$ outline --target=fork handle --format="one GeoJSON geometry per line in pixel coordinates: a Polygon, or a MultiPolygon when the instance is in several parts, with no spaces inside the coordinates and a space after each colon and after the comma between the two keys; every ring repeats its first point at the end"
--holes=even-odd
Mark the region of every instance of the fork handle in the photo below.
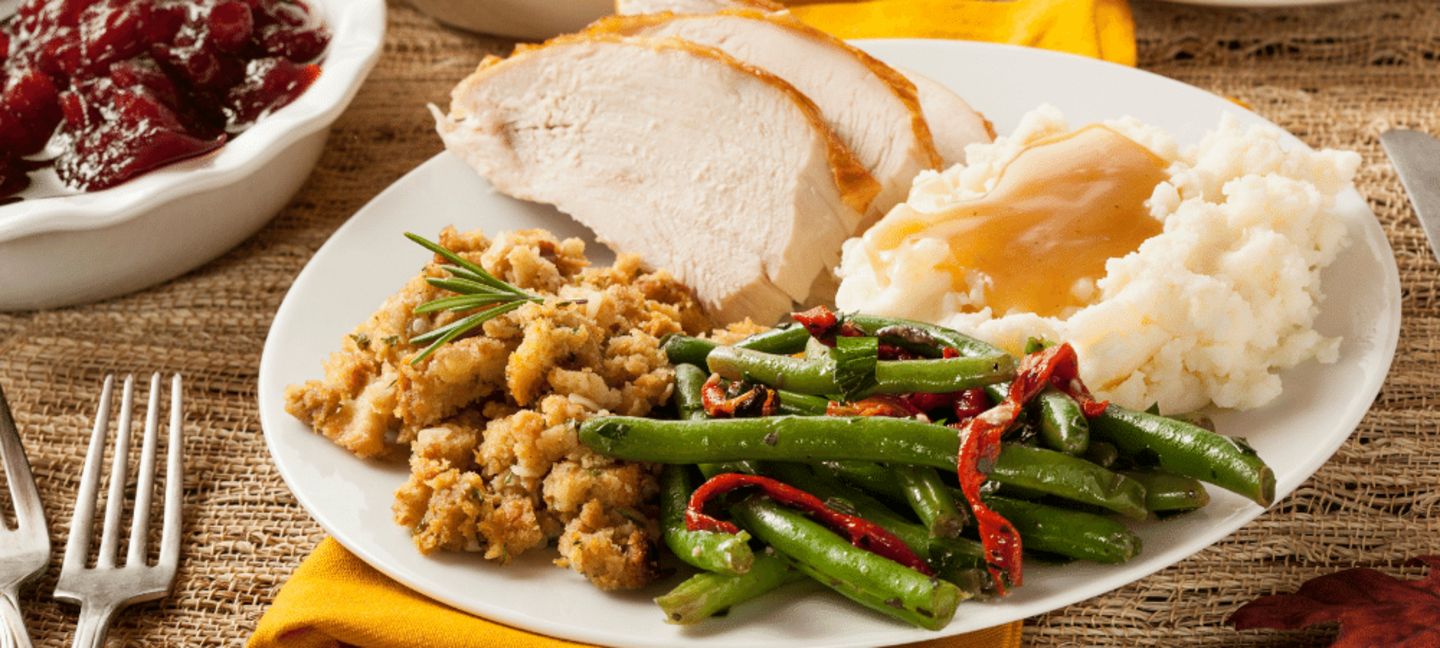
{"type": "Polygon", "coordinates": [[[31,640],[27,631],[15,592],[6,590],[0,592],[0,633],[0,647],[9,648],[32,648],[31,640]]]}
{"type": "Polygon", "coordinates": [[[75,640],[72,645],[75,648],[103,648],[110,623],[115,613],[119,610],[120,606],[110,605],[102,605],[82,604],[76,630],[75,640]]]}

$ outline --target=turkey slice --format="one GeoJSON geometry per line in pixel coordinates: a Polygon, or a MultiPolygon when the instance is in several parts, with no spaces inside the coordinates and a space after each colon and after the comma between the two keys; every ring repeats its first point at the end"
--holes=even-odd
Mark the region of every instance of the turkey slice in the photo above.
{"type": "Polygon", "coordinates": [[[703,15],[654,14],[606,17],[592,24],[585,32],[643,36],[677,37],[721,50],[739,60],[779,76],[815,102],[826,121],[882,187],[855,233],[862,231],[907,197],[914,177],[922,170],[941,168],[942,160],[934,145],[913,84],[889,66],[834,37],[787,15],[739,9],[703,15]]]}
{"type": "Polygon", "coordinates": [[[806,295],[818,278],[829,276],[852,224],[878,191],[878,185],[825,125],[814,105],[786,82],[715,50],[674,38],[634,38],[615,35],[567,35],[541,45],[520,47],[509,59],[490,57],[454,89],[448,115],[431,106],[444,144],[507,195],[554,205],[593,230],[599,239],[616,250],[637,253],[651,266],[667,268],[692,288],[717,320],[729,322],[748,317],[771,324],[806,295]]]}
{"type": "Polygon", "coordinates": [[[965,147],[973,143],[992,143],[996,135],[992,124],[980,113],[972,108],[964,99],[942,84],[912,71],[901,68],[894,68],[912,83],[916,89],[920,106],[932,133],[934,143],[943,160],[946,167],[966,162],[965,147]]]}

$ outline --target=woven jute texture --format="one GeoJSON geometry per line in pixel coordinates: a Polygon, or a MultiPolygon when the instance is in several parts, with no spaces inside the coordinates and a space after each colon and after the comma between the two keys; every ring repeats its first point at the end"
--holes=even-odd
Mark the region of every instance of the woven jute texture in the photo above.
{"type": "MultiPolygon", "coordinates": [[[[485,53],[507,54],[512,43],[444,29],[401,3],[393,3],[383,57],[351,106],[337,122],[322,160],[297,197],[260,233],[212,263],[164,285],[103,303],[53,311],[0,314],[0,380],[24,437],[51,524],[56,560],[38,583],[21,595],[27,621],[39,647],[69,644],[77,609],[51,599],[100,383],[107,373],[183,372],[188,416],[183,561],[173,595],[120,616],[111,632],[111,646],[240,646],[292,571],[323,537],[323,531],[297,503],[271,463],[257,416],[256,383],[262,347],[271,319],[296,275],[328,236],[376,193],[442,149],[424,105],[447,103],[449,90],[485,53]]],[[[1236,632],[1223,622],[1240,604],[1266,594],[1293,590],[1310,577],[1354,566],[1370,566],[1407,579],[1419,573],[1399,565],[1409,556],[1440,551],[1440,281],[1440,269],[1376,137],[1392,126],[1440,132],[1440,6],[1430,0],[1392,0],[1285,9],[1212,8],[1139,1],[1135,5],[1140,67],[1241,101],[1313,146],[1356,150],[1365,156],[1357,184],[1386,231],[1398,262],[1403,294],[1403,325],[1394,366],[1373,408],[1335,456],[1293,494],[1222,542],[1139,582],[1026,621],[1025,642],[1034,646],[1307,646],[1328,644],[1335,630],[1236,632]]]]}

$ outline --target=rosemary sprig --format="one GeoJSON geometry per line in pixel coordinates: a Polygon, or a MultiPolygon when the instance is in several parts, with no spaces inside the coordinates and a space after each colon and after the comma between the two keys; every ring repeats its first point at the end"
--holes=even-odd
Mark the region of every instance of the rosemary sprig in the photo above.
{"type": "Polygon", "coordinates": [[[452,277],[426,278],[431,285],[459,294],[433,300],[417,306],[413,313],[422,314],[446,310],[458,313],[479,308],[484,309],[468,315],[447,325],[409,339],[412,344],[430,343],[428,347],[410,361],[412,365],[427,357],[441,346],[496,317],[515,310],[527,303],[541,303],[545,301],[495,277],[481,267],[460,257],[449,250],[420,236],[406,232],[406,237],[444,258],[454,265],[441,265],[452,277]]]}

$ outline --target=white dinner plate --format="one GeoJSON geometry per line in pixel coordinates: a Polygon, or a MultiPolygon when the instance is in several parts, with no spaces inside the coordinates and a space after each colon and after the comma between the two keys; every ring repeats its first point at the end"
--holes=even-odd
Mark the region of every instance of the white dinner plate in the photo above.
{"type": "MultiPolygon", "coordinates": [[[[359,460],[284,412],[284,386],[322,377],[321,363],[343,338],[422,267],[430,254],[401,236],[406,230],[433,237],[445,224],[488,232],[538,227],[591,240],[588,231],[552,209],[503,197],[456,158],[441,153],[392,185],[337,231],[299,275],[275,317],[261,360],[258,397],[262,425],[275,463],[298,500],[335,539],[372,566],[416,590],[462,610],[517,627],[568,639],[615,646],[841,647],[891,645],[984,628],[1035,615],[1113,590],[1183,559],[1225,537],[1263,512],[1260,506],[1212,487],[1213,502],[1202,511],[1167,522],[1134,525],[1144,542],[1143,554],[1125,565],[1026,566],[1025,585],[1003,600],[962,604],[951,625],[939,633],[914,629],[873,614],[810,584],[797,584],[719,619],[688,628],[667,625],[651,599],[675,583],[675,578],[635,593],[604,593],[574,572],[551,565],[553,550],[531,552],[504,568],[464,553],[423,557],[412,547],[407,530],[391,523],[392,492],[406,480],[407,466],[359,460]]],[[[1263,409],[1216,416],[1222,431],[1246,437],[1273,468],[1282,499],[1320,467],[1352,432],[1378,392],[1394,354],[1401,318],[1397,267],[1382,229],[1359,194],[1350,190],[1339,200],[1353,243],[1322,276],[1327,295],[1317,326],[1322,334],[1344,336],[1337,364],[1307,363],[1283,374],[1284,395],[1263,409]]],[[[1248,124],[1265,120],[1222,98],[1172,80],[1119,65],[1036,49],[953,41],[875,40],[856,43],[882,60],[931,77],[951,87],[994,122],[999,133],[1011,131],[1023,113],[1046,101],[1062,109],[1074,125],[1129,115],[1165,128],[1183,144],[1196,142],[1229,111],[1248,124]]],[[[610,262],[610,255],[591,243],[596,262],[610,262]]]]}

